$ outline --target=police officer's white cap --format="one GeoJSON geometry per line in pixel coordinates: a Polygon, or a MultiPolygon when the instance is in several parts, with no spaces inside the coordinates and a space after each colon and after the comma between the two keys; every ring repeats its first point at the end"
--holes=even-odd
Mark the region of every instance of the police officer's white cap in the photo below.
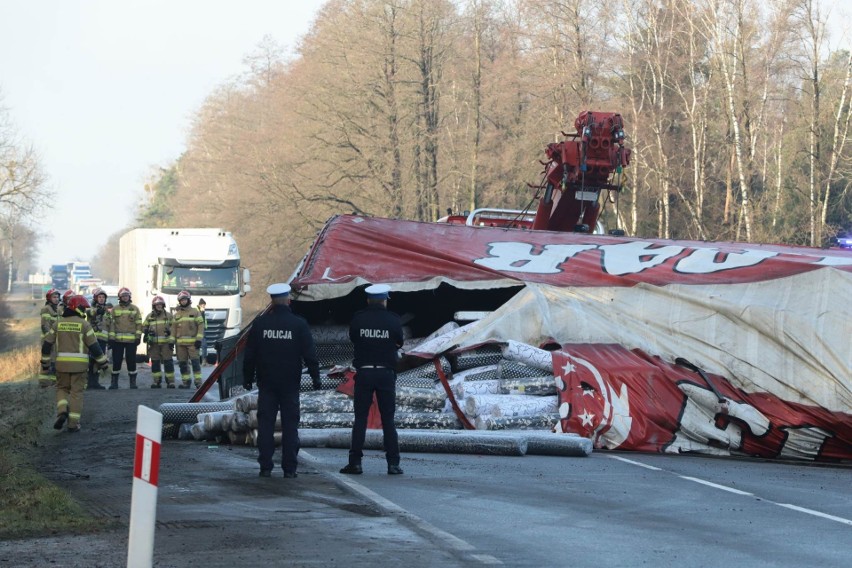
{"type": "Polygon", "coordinates": [[[375,284],[366,288],[365,292],[369,298],[374,299],[387,299],[389,296],[390,286],[386,284],[375,284]]]}
{"type": "Polygon", "coordinates": [[[270,285],[267,289],[267,293],[273,298],[278,297],[282,297],[286,296],[290,293],[291,289],[291,285],[284,283],[277,283],[270,285]]]}

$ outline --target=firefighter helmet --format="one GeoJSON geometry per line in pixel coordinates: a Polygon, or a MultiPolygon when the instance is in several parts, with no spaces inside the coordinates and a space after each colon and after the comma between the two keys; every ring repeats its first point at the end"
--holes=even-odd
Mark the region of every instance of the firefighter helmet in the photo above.
{"type": "Polygon", "coordinates": [[[63,304],[64,302],[67,306],[67,303],[71,297],[75,295],[74,291],[70,289],[63,293],[62,298],[63,304]]]}
{"type": "Polygon", "coordinates": [[[105,291],[101,288],[100,287],[96,287],[92,292],[92,296],[93,300],[96,300],[98,295],[101,295],[108,296],[105,291]]]}
{"type": "Polygon", "coordinates": [[[90,307],[88,300],[84,296],[78,295],[71,295],[66,301],[66,308],[79,312],[86,309],[90,307]]]}
{"type": "Polygon", "coordinates": [[[155,296],[152,300],[152,307],[156,306],[157,304],[161,304],[165,307],[165,301],[163,297],[159,296],[155,296]]]}
{"type": "Polygon", "coordinates": [[[130,289],[126,287],[121,287],[118,292],[118,296],[119,298],[123,295],[133,296],[130,290],[130,289]]]}
{"type": "Polygon", "coordinates": [[[179,303],[182,299],[186,299],[191,301],[191,294],[190,292],[186,290],[182,290],[182,291],[178,293],[177,298],[177,299],[179,303]]]}
{"type": "Polygon", "coordinates": [[[47,291],[45,296],[48,301],[50,300],[53,295],[58,295],[60,294],[58,290],[53,288],[51,288],[51,289],[47,291]]]}

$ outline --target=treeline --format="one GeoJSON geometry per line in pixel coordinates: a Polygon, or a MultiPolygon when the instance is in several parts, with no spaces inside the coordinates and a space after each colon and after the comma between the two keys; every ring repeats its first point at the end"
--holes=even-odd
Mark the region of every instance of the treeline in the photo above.
{"type": "Polygon", "coordinates": [[[287,57],[268,39],[246,60],[248,72],[212,93],[197,114],[185,154],[146,187],[149,207],[139,220],[140,226],[191,225],[226,227],[236,233],[245,262],[254,270],[256,288],[287,277],[330,215],[348,213],[432,221],[446,213],[486,206],[522,208],[533,204],[546,145],[573,131],[574,118],[584,109],[621,112],[633,152],[616,220],[610,204],[603,221],[638,236],[820,245],[851,218],[850,80],[852,51],[830,49],[823,3],[815,0],[513,0],[329,0],[293,56],[287,57]]]}

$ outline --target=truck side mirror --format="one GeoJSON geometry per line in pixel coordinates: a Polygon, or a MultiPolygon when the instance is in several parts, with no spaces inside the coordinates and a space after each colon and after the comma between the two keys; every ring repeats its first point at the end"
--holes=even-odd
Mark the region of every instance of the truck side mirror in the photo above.
{"type": "Polygon", "coordinates": [[[242,295],[244,295],[251,291],[251,285],[249,284],[244,284],[243,289],[242,295]]]}
{"type": "Polygon", "coordinates": [[[250,278],[251,280],[250,274],[250,270],[244,267],[243,272],[243,280],[245,284],[251,283],[250,282],[250,278]]]}

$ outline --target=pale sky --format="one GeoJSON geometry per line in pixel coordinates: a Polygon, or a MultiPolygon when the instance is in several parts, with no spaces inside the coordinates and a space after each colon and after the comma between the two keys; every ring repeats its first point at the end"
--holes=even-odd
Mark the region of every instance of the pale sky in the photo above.
{"type": "Polygon", "coordinates": [[[267,34],[290,53],[309,28],[324,0],[90,0],[0,0],[0,101],[21,136],[36,148],[55,196],[53,209],[39,216],[38,225],[53,234],[42,242],[37,266],[44,271],[50,264],[91,259],[111,234],[129,225],[143,193],[143,184],[156,166],[168,166],[183,153],[193,114],[216,87],[246,70],[243,61],[267,34]]]}
{"type": "MultiPolygon", "coordinates": [[[[54,207],[39,217],[39,226],[52,235],[41,242],[38,268],[74,260],[90,260],[111,234],[131,224],[141,198],[143,184],[157,166],[170,166],[184,150],[191,119],[206,98],[217,86],[244,71],[243,60],[267,34],[289,51],[305,33],[325,0],[35,0],[0,0],[0,106],[6,107],[21,136],[36,147],[55,196],[54,207]]],[[[852,0],[826,0],[823,5],[832,10],[833,47],[850,44],[848,25],[852,0]]]]}

